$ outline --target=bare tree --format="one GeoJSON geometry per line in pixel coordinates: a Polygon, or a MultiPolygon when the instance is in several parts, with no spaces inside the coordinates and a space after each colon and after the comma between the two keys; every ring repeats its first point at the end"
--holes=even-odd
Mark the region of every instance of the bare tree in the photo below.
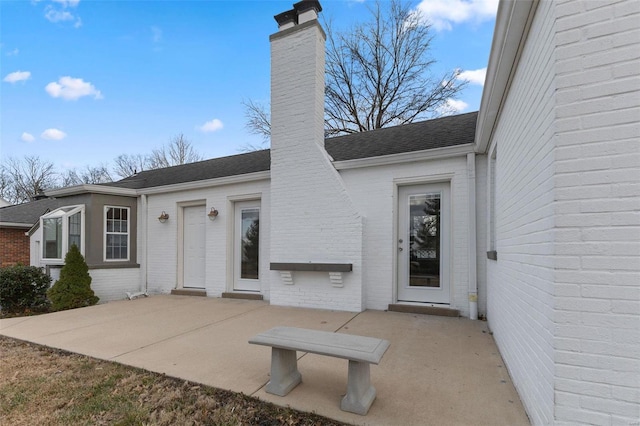
{"type": "Polygon", "coordinates": [[[106,165],[99,165],[97,166],[87,166],[79,171],[75,169],[71,169],[61,174],[61,187],[85,184],[98,184],[112,182],[113,180],[106,165]]]}
{"type": "Polygon", "coordinates": [[[418,11],[412,11],[409,5],[395,0],[388,2],[386,12],[382,10],[380,1],[370,8],[371,19],[348,32],[334,33],[328,25],[328,44],[326,66],[326,131],[331,135],[354,133],[407,123],[440,115],[440,109],[464,87],[466,83],[456,80],[460,71],[456,70],[434,78],[430,71],[435,62],[429,55],[432,38],[429,27],[418,11]]]}
{"type": "Polygon", "coordinates": [[[179,134],[170,140],[168,144],[158,149],[154,149],[148,159],[148,163],[151,169],[155,169],[190,163],[202,160],[203,158],[194,148],[190,141],[185,138],[183,134],[179,134]]]}
{"type": "Polygon", "coordinates": [[[46,190],[55,186],[55,172],[53,163],[41,159],[37,156],[26,156],[21,160],[14,158],[8,158],[6,162],[3,166],[5,175],[8,177],[11,188],[8,192],[8,196],[7,200],[15,204],[28,201],[38,194],[46,190]]]}
{"type": "Polygon", "coordinates": [[[262,104],[249,99],[250,100],[243,100],[242,104],[245,108],[245,117],[247,121],[245,127],[249,132],[258,135],[262,137],[264,142],[270,139],[271,128],[270,121],[270,114],[267,108],[262,104]]]}
{"type": "Polygon", "coordinates": [[[146,157],[139,154],[134,155],[122,154],[114,159],[113,173],[120,178],[126,178],[146,169],[150,168],[146,157]]]}
{"type": "MultiPolygon", "coordinates": [[[[453,70],[437,77],[432,76],[431,69],[436,61],[429,56],[432,38],[429,27],[419,12],[400,0],[391,0],[383,10],[380,1],[370,8],[370,19],[344,32],[334,32],[330,22],[325,22],[327,38],[325,105],[325,134],[330,135],[348,134],[408,123],[441,115],[447,112],[448,100],[455,97],[465,86],[466,82],[457,79],[460,70],[453,70]]],[[[269,116],[265,107],[250,100],[244,102],[247,126],[252,133],[260,135],[267,139],[271,136],[269,116]]]]}

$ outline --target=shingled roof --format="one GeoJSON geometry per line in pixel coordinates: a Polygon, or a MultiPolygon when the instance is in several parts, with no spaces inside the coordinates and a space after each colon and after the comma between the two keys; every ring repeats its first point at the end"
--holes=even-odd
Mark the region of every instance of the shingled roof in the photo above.
{"type": "MultiPolygon", "coordinates": [[[[477,112],[463,114],[381,129],[325,139],[325,148],[334,161],[341,161],[367,158],[469,144],[474,142],[477,112]]],[[[148,188],[266,171],[270,170],[270,150],[261,150],[253,152],[218,158],[177,166],[140,172],[133,176],[106,185],[134,189],[148,188]]]]}
{"type": "Polygon", "coordinates": [[[50,198],[46,198],[21,204],[8,206],[0,208],[0,226],[3,224],[23,224],[25,228],[29,228],[39,221],[40,216],[55,209],[69,204],[69,200],[64,198],[58,199],[50,198]]]}

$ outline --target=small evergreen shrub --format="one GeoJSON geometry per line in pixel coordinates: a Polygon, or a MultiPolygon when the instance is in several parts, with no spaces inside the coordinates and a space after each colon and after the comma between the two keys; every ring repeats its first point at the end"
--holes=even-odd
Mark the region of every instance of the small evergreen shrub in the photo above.
{"type": "Polygon", "coordinates": [[[47,294],[52,304],[52,309],[58,311],[94,305],[100,300],[93,291],[90,286],[92,278],[89,274],[87,265],[77,246],[74,244],[65,256],[65,264],[61,270],[60,277],[51,288],[47,294]]]}
{"type": "Polygon", "coordinates": [[[16,265],[5,267],[0,270],[0,308],[3,312],[18,313],[24,313],[28,311],[46,311],[49,306],[49,301],[47,298],[47,292],[51,282],[51,278],[43,272],[41,268],[33,266],[16,265]]]}

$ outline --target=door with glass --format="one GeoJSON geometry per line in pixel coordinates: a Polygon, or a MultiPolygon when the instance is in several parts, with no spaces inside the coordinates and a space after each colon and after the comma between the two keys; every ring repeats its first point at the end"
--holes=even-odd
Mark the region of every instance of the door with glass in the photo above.
{"type": "Polygon", "coordinates": [[[234,290],[239,291],[260,291],[260,240],[259,236],[260,214],[260,201],[235,202],[234,231],[234,290]]]}
{"type": "Polygon", "coordinates": [[[450,216],[449,183],[399,187],[397,258],[398,264],[398,301],[450,304],[449,248],[450,244],[450,216]]]}

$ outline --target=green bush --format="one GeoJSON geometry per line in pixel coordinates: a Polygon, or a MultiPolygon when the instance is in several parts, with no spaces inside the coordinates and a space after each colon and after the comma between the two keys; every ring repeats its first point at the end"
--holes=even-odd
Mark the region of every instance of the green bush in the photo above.
{"type": "Polygon", "coordinates": [[[46,311],[49,306],[49,301],[47,298],[47,293],[52,279],[41,270],[43,269],[33,266],[14,265],[0,269],[0,309],[5,312],[18,313],[22,313],[28,311],[46,311]]]}
{"type": "Polygon", "coordinates": [[[51,288],[48,292],[47,295],[51,301],[53,310],[64,310],[94,305],[100,300],[94,293],[90,286],[92,279],[88,272],[88,267],[84,259],[76,245],[74,244],[65,256],[65,264],[61,270],[60,277],[51,288]]]}

